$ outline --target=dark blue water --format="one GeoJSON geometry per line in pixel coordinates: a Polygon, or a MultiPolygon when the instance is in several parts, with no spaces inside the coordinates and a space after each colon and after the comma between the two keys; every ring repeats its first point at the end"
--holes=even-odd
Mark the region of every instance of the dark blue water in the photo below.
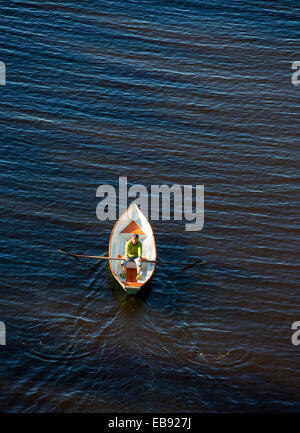
{"type": "Polygon", "coordinates": [[[292,62],[299,60],[299,2],[269,1],[144,1],[91,1],[78,3],[71,1],[13,1],[1,3],[0,60],[6,63],[7,85],[1,87],[0,118],[1,126],[0,171],[1,203],[0,320],[6,324],[6,346],[0,346],[0,412],[217,412],[294,412],[300,410],[299,348],[291,343],[291,324],[299,318],[299,88],[291,84],[292,62]],[[183,271],[181,266],[159,265],[150,284],[137,298],[127,297],[109,273],[105,262],[73,259],[56,252],[60,248],[85,254],[106,254],[113,221],[99,221],[96,216],[96,188],[103,183],[118,186],[119,176],[127,176],[129,185],[205,185],[205,228],[200,232],[185,232],[183,221],[152,221],[159,256],[167,261],[190,261],[205,258],[208,264],[183,271]]]}

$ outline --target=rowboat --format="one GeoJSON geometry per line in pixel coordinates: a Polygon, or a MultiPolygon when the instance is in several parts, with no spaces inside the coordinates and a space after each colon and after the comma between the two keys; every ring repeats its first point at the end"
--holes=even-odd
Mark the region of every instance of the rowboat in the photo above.
{"type": "Polygon", "coordinates": [[[155,264],[148,261],[157,261],[157,255],[155,241],[152,228],[149,222],[141,210],[136,203],[132,203],[129,207],[120,217],[115,224],[112,230],[109,243],[109,257],[114,257],[122,260],[125,253],[125,246],[127,241],[135,234],[139,234],[139,240],[142,244],[142,270],[141,274],[142,278],[138,282],[136,279],[137,273],[136,264],[133,262],[128,262],[126,270],[126,279],[119,277],[122,272],[121,260],[109,260],[109,264],[111,272],[114,277],[122,287],[128,294],[136,294],[151,278],[155,270],[155,264]]]}

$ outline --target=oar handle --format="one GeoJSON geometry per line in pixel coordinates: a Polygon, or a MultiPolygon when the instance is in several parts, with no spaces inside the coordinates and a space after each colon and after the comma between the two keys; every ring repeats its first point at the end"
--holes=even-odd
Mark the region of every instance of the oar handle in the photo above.
{"type": "Polygon", "coordinates": [[[59,250],[61,253],[69,255],[75,257],[91,258],[100,259],[118,260],[124,260],[121,258],[117,258],[105,256],[99,256],[87,255],[77,254],[61,250],[59,250]]]}

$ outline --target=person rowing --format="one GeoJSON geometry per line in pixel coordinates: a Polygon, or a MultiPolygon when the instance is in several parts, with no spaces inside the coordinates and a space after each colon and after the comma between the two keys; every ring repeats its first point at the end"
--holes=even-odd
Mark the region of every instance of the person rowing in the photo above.
{"type": "Polygon", "coordinates": [[[131,262],[135,262],[137,267],[137,275],[136,280],[141,280],[142,278],[141,272],[142,266],[141,268],[142,260],[142,243],[137,239],[139,239],[138,234],[133,234],[130,240],[129,239],[126,243],[124,259],[121,264],[122,266],[123,271],[120,275],[120,277],[126,279],[126,268],[128,263],[131,262]]]}

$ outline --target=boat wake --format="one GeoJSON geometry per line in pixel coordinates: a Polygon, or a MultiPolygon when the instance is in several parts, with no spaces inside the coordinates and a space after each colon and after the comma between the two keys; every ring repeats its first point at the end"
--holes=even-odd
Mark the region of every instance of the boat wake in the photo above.
{"type": "Polygon", "coordinates": [[[213,353],[208,353],[200,352],[196,358],[192,360],[190,358],[190,363],[197,364],[215,366],[225,368],[240,367],[248,363],[251,357],[251,353],[249,351],[238,349],[231,349],[224,352],[217,353],[211,354],[213,353]]]}
{"type": "Polygon", "coordinates": [[[88,345],[81,339],[73,338],[66,335],[57,328],[52,326],[48,322],[48,324],[36,326],[29,342],[28,340],[24,342],[24,346],[26,346],[26,351],[30,353],[34,357],[46,362],[53,362],[51,363],[80,359],[91,355],[91,350],[88,349],[88,345]]]}

